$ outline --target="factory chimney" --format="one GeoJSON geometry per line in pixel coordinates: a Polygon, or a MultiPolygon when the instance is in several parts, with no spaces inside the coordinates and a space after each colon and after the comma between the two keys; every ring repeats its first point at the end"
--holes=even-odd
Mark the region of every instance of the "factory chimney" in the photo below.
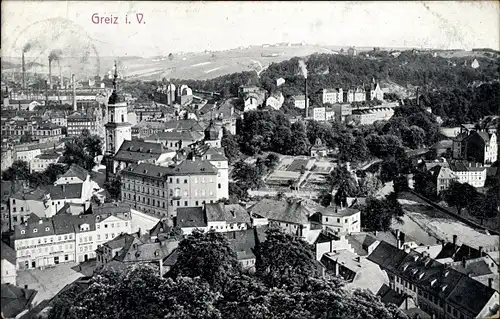
{"type": "Polygon", "coordinates": [[[75,77],[75,76],[73,73],[71,77],[72,81],[73,98],[73,110],[76,111],[77,111],[76,94],[75,77]]]}
{"type": "Polygon", "coordinates": [[[307,82],[307,78],[306,76],[304,84],[305,86],[305,106],[306,116],[306,120],[308,117],[308,106],[309,108],[308,97],[307,82]]]}
{"type": "Polygon", "coordinates": [[[45,80],[45,93],[46,97],[45,101],[46,99],[45,105],[48,106],[48,89],[47,80],[45,80]]]}
{"type": "Polygon", "coordinates": [[[49,58],[49,85],[50,89],[52,89],[51,80],[51,70],[52,60],[50,56],[49,58]]]}
{"type": "Polygon", "coordinates": [[[22,88],[24,91],[25,87],[25,70],[26,72],[25,67],[25,55],[23,50],[22,57],[22,88]]]}

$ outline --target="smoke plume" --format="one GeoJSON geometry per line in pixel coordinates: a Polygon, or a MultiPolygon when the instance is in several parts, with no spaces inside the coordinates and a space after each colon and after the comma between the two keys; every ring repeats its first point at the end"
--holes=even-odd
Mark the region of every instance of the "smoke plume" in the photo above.
{"type": "Polygon", "coordinates": [[[32,47],[32,44],[28,42],[28,44],[27,42],[23,48],[23,53],[25,53],[29,51],[32,47]]]}
{"type": "Polygon", "coordinates": [[[62,53],[62,51],[60,50],[52,50],[49,55],[49,62],[54,61],[59,61],[59,58],[62,53]]]}
{"type": "Polygon", "coordinates": [[[306,80],[307,78],[307,73],[308,75],[307,67],[304,61],[300,60],[299,61],[299,66],[303,75],[306,80]]]}

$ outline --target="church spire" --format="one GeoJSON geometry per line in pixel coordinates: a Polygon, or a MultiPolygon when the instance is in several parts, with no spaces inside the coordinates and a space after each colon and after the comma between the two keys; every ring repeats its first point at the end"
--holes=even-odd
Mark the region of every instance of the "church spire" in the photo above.
{"type": "Polygon", "coordinates": [[[113,87],[113,91],[109,99],[108,104],[115,104],[120,102],[124,102],[124,101],[118,94],[118,76],[117,67],[117,63],[115,60],[114,68],[113,87]]]}

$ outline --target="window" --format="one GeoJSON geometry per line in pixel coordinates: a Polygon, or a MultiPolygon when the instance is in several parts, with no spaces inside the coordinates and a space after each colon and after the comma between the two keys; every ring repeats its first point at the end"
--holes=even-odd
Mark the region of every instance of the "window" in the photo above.
{"type": "Polygon", "coordinates": [[[184,201],[184,204],[187,208],[188,204],[188,201],[184,201]]]}
{"type": "Polygon", "coordinates": [[[12,205],[13,203],[15,206],[16,202],[14,198],[12,201],[12,205]]]}
{"type": "Polygon", "coordinates": [[[188,180],[186,179],[184,179],[184,184],[187,184],[188,182],[188,180]]]}
{"type": "Polygon", "coordinates": [[[337,218],[337,223],[340,223],[340,218],[337,218]]]}
{"type": "Polygon", "coordinates": [[[196,201],[195,204],[195,206],[198,206],[199,205],[199,201],[196,201]]]}
{"type": "Polygon", "coordinates": [[[176,181],[177,184],[179,184],[179,178],[177,178],[176,181]]]}
{"type": "Polygon", "coordinates": [[[177,201],[177,204],[175,205],[180,206],[180,201],[177,201]]]}
{"type": "Polygon", "coordinates": [[[104,224],[104,228],[108,228],[108,224],[104,224]]]}
{"type": "Polygon", "coordinates": [[[20,211],[23,212],[24,210],[23,206],[22,208],[21,206],[20,211]]]}

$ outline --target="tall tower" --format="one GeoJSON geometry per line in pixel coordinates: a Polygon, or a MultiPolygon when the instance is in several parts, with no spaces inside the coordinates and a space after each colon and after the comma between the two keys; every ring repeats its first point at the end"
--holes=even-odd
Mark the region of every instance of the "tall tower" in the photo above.
{"type": "MultiPolygon", "coordinates": [[[[113,91],[109,98],[108,105],[108,109],[107,124],[105,124],[106,138],[106,155],[109,157],[113,157],[117,152],[122,144],[126,140],[131,140],[131,125],[128,121],[127,110],[127,104],[122,96],[119,95],[118,88],[118,79],[117,66],[115,61],[115,71],[113,81],[113,91]]],[[[110,171],[114,173],[114,168],[110,171]]]]}

